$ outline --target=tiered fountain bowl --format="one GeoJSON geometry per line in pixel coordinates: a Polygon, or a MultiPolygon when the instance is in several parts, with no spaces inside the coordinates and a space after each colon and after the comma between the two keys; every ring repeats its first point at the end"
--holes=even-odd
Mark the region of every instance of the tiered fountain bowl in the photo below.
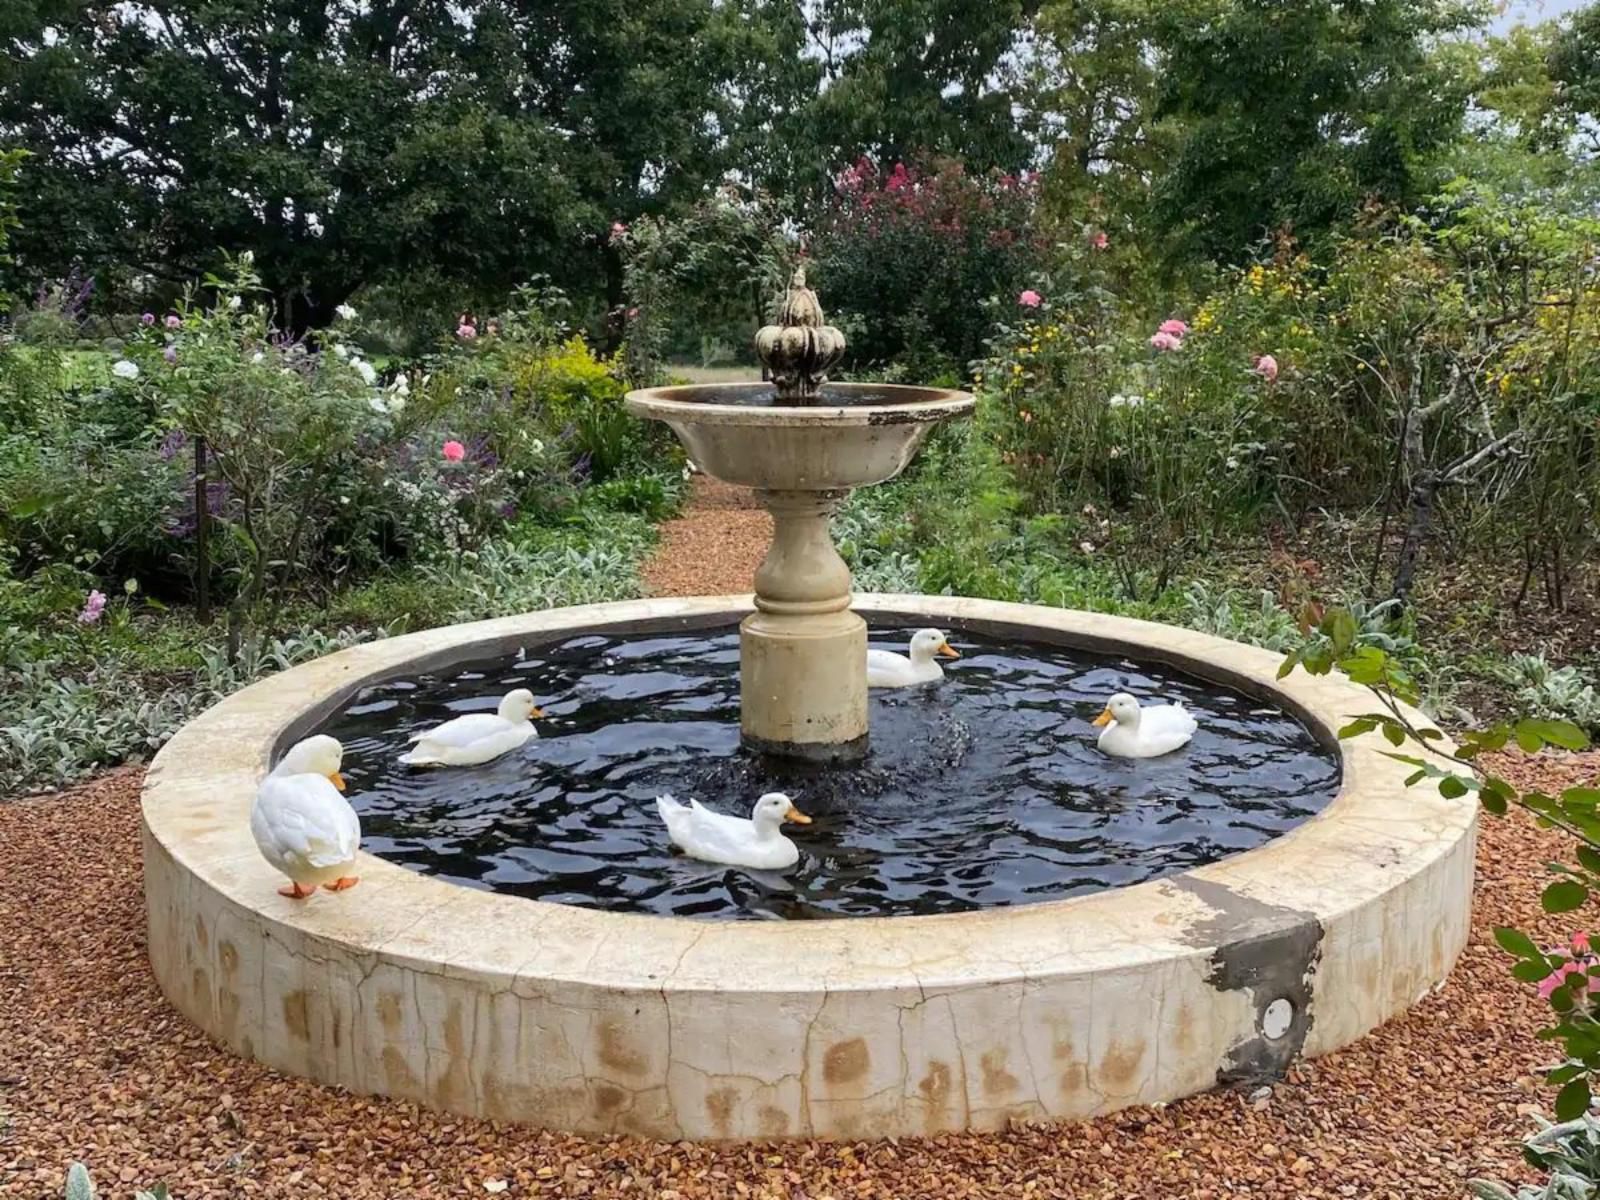
{"type": "Polygon", "coordinates": [[[634,391],[629,410],[670,424],[705,473],[754,488],[775,519],[774,542],[748,596],[648,600],[556,610],[428,631],[353,648],[247,687],[184,728],[155,760],[143,796],[151,967],[171,1003],[228,1048],[289,1073],[453,1112],[580,1132],[674,1139],[901,1136],[1100,1113],[1278,1077],[1295,1058],[1339,1048],[1406,1008],[1443,980],[1469,933],[1475,803],[1412,788],[1376,733],[1339,741],[1335,731],[1371,702],[1342,678],[1276,677],[1277,656],[1188,630],[1094,614],[952,597],[854,595],[826,520],[850,491],[894,477],[937,422],[972,411],[963,392],[825,382],[844,344],[799,277],[758,345],[772,382],[634,391]],[[289,742],[321,728],[340,735],[368,849],[356,890],[291,902],[252,844],[247,819],[259,780],[289,742]],[[731,810],[774,783],[793,788],[818,820],[801,835],[802,865],[783,877],[708,868],[668,856],[648,798],[672,787],[731,810]],[[486,703],[524,681],[552,714],[539,741],[484,768],[418,776],[393,765],[408,728],[486,703]],[[1122,686],[1190,699],[1202,729],[1178,756],[1136,763],[1099,757],[1087,719],[1122,686]],[[969,649],[966,661],[935,689],[867,696],[867,618],[880,635],[933,624],[969,649]]]}

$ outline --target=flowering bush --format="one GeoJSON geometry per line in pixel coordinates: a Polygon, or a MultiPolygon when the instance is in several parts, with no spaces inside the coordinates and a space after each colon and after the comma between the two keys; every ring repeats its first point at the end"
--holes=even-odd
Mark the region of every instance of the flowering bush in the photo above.
{"type": "Polygon", "coordinates": [[[1024,308],[1030,305],[1029,292],[1020,290],[1039,265],[1045,246],[1035,230],[1037,190],[1035,180],[1000,173],[971,175],[956,161],[880,164],[864,158],[837,178],[829,204],[815,224],[813,279],[831,321],[846,332],[852,363],[881,365],[907,358],[926,376],[959,370],[981,354],[990,329],[984,303],[994,296],[1017,297],[1024,308]]]}

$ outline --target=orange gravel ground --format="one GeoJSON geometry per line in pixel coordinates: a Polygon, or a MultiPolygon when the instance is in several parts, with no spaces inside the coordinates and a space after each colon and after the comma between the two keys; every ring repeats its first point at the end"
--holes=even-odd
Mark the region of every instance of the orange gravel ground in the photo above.
{"type": "MultiPolygon", "coordinates": [[[[1489,940],[1490,925],[1516,921],[1554,940],[1568,931],[1537,914],[1541,861],[1557,844],[1522,820],[1485,821],[1479,852],[1478,910],[1472,941],[1444,990],[1352,1047],[1299,1068],[1266,1099],[1221,1092],[1083,1123],[885,1143],[712,1147],[573,1137],[436,1115],[402,1103],[359,1097],[283,1076],[221,1050],[166,1006],[146,966],[137,826],[138,768],[126,768],[54,796],[0,804],[0,847],[7,868],[0,896],[0,1196],[60,1197],[65,1164],[76,1157],[93,1164],[104,1200],[128,1200],[134,1187],[165,1180],[177,1197],[603,1197],[911,1200],[924,1197],[1257,1198],[1459,1199],[1465,1177],[1515,1172],[1515,1140],[1529,1124],[1523,1113],[1549,1096],[1532,1074],[1547,1053],[1531,1038],[1542,1011],[1489,940]]],[[[1600,756],[1516,764],[1521,780],[1553,788],[1600,775],[1600,756]]]]}
{"type": "Polygon", "coordinates": [[[699,475],[693,476],[690,500],[681,516],[660,526],[660,544],[642,571],[647,588],[653,596],[710,595],[752,592],[754,572],[763,558],[772,535],[771,517],[758,506],[750,490],[699,475]]]}
{"type": "MultiPolygon", "coordinates": [[[[1491,926],[1514,922],[1553,942],[1571,931],[1537,910],[1544,862],[1561,844],[1517,817],[1483,824],[1473,937],[1445,988],[1351,1048],[1299,1067],[1267,1096],[1218,1091],[1157,1109],[1130,1110],[1089,1123],[1020,1127],[1004,1133],[878,1143],[715,1147],[573,1137],[432,1114],[405,1103],[359,1097],[274,1073],[220,1049],[166,1006],[147,968],[137,815],[140,769],[125,768],[57,795],[0,805],[0,1197],[59,1198],[68,1161],[87,1160],[106,1200],[129,1200],[135,1188],[164,1180],[178,1200],[244,1197],[432,1198],[501,1196],[821,1200],[989,1197],[1088,1200],[1267,1197],[1301,1200],[1459,1200],[1467,1177],[1515,1175],[1527,1113],[1550,1097],[1534,1074],[1549,1052],[1532,1038],[1543,1009],[1490,940],[1491,926]]],[[[744,591],[766,539],[765,518],[732,490],[697,477],[695,509],[670,526],[649,578],[661,593],[744,591]]],[[[1519,783],[1551,790],[1600,777],[1600,754],[1497,763],[1519,783]]]]}

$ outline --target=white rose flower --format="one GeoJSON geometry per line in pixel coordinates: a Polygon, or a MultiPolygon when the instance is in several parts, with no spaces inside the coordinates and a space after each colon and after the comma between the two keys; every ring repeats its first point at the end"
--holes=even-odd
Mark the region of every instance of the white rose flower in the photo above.
{"type": "Polygon", "coordinates": [[[252,265],[254,261],[254,256],[253,251],[247,250],[240,255],[241,262],[246,265],[252,265]]]}
{"type": "Polygon", "coordinates": [[[242,304],[242,298],[236,294],[228,298],[227,303],[227,307],[231,310],[237,310],[241,308],[242,304]]]}
{"type": "Polygon", "coordinates": [[[140,370],[137,364],[128,359],[120,359],[111,368],[113,375],[121,379],[132,380],[139,376],[140,370]]]}
{"type": "Polygon", "coordinates": [[[382,415],[387,415],[389,410],[382,399],[378,397],[373,397],[368,400],[369,407],[375,414],[382,415]]]}
{"type": "Polygon", "coordinates": [[[408,395],[410,390],[408,376],[404,373],[400,373],[390,388],[398,395],[408,395]]]}
{"type": "Polygon", "coordinates": [[[341,359],[347,359],[350,353],[347,347],[341,343],[336,343],[333,347],[334,354],[341,359]]]}
{"type": "Polygon", "coordinates": [[[366,383],[370,385],[375,383],[377,379],[377,371],[371,364],[360,358],[351,359],[351,364],[366,383]]]}
{"type": "Polygon", "coordinates": [[[251,363],[261,363],[264,359],[264,352],[258,351],[251,356],[251,363]]]}
{"type": "Polygon", "coordinates": [[[1094,554],[1095,548],[1092,543],[1087,541],[1079,542],[1079,549],[1086,555],[1094,554]]]}
{"type": "Polygon", "coordinates": [[[545,450],[545,445],[541,439],[535,438],[532,443],[532,451],[536,454],[542,454],[545,450]]]}
{"type": "Polygon", "coordinates": [[[402,395],[396,394],[389,400],[388,409],[391,414],[397,415],[405,409],[406,401],[402,395]]]}
{"type": "Polygon", "coordinates": [[[357,312],[353,307],[347,304],[342,304],[336,307],[335,312],[340,319],[347,320],[352,320],[356,318],[357,312]]]}

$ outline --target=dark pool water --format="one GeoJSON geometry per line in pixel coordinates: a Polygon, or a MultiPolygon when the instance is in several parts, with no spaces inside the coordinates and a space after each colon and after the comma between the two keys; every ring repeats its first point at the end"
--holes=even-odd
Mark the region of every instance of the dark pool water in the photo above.
{"type": "MultiPolygon", "coordinates": [[[[824,384],[814,401],[788,402],[781,407],[857,407],[902,405],[935,399],[947,394],[934,389],[905,386],[881,389],[868,385],[842,385],[824,384]]],[[[769,383],[691,385],[671,389],[668,397],[679,402],[761,408],[780,407],[775,386],[769,383]]]]}
{"type": "MultiPolygon", "coordinates": [[[[1151,879],[1259,846],[1322,809],[1338,789],[1338,764],[1293,717],[1250,698],[1158,667],[1041,644],[1019,644],[954,630],[950,638],[963,654],[937,686],[872,693],[872,753],[861,767],[824,769],[772,764],[739,750],[737,632],[715,630],[684,635],[582,636],[529,649],[523,659],[483,661],[367,689],[321,728],[343,740],[350,798],[361,815],[366,849],[392,861],[469,886],[595,908],[718,919],[796,919],[956,912],[1050,900],[1151,879]],[[741,815],[767,790],[787,790],[816,823],[786,828],[803,852],[799,866],[783,875],[716,867],[674,853],[652,803],[662,791],[741,815]],[[547,713],[537,740],[485,767],[414,770],[396,763],[410,732],[464,712],[494,710],[501,694],[528,686],[547,713]],[[1118,689],[1147,701],[1184,699],[1201,726],[1190,745],[1163,759],[1130,761],[1100,755],[1090,721],[1118,689]]],[[[873,646],[904,651],[909,632],[874,629],[873,646]]]]}

